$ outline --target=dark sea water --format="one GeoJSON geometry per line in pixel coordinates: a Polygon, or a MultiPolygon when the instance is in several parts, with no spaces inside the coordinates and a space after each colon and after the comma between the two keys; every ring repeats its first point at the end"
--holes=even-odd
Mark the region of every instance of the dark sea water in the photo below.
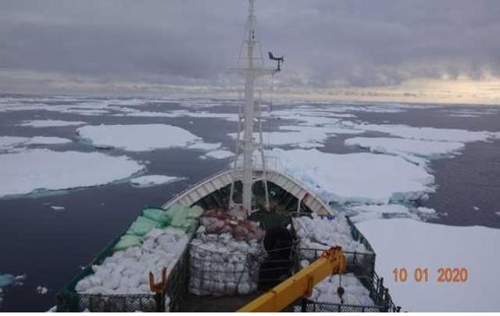
{"type": "MultiPolygon", "coordinates": [[[[101,249],[128,226],[140,213],[144,205],[162,205],[176,194],[212,174],[227,167],[228,160],[200,160],[201,151],[177,149],[143,152],[127,152],[120,150],[102,151],[112,155],[126,155],[137,161],[149,161],[146,174],[160,174],[183,177],[187,179],[171,184],[147,188],[132,188],[126,180],[115,184],[76,190],[50,195],[0,199],[0,273],[23,274],[28,275],[22,285],[12,286],[5,291],[0,311],[43,311],[55,305],[55,295],[59,289],[79,272],[81,266],[88,264],[101,249]],[[35,289],[39,284],[50,289],[47,295],[39,295],[35,289]],[[54,211],[50,206],[65,206],[63,211],[54,211]]],[[[422,206],[433,208],[441,215],[437,218],[430,220],[441,224],[463,226],[477,225],[500,228],[500,140],[468,143],[459,156],[431,161],[430,167],[436,179],[437,190],[422,206]]],[[[53,136],[70,138],[75,142],[62,146],[38,146],[60,151],[74,150],[87,152],[96,150],[90,145],[80,142],[75,132],[76,126],[37,128],[23,127],[16,125],[25,120],[37,120],[48,119],[84,121],[90,125],[107,124],[134,124],[163,123],[181,127],[211,143],[220,142],[232,150],[234,142],[226,134],[236,130],[236,123],[214,118],[125,117],[108,114],[93,116],[38,110],[0,112],[0,136],[53,136]]],[[[398,113],[348,112],[356,115],[356,120],[377,124],[402,124],[419,127],[454,128],[475,131],[500,131],[500,108],[481,106],[441,106],[425,108],[407,109],[398,113]],[[489,113],[475,117],[456,117],[450,115],[451,111],[465,111],[489,113]]],[[[182,100],[130,106],[145,111],[166,112],[185,108],[182,100]]],[[[343,141],[353,135],[341,135],[327,141],[322,151],[332,153],[361,152],[365,150],[343,146],[343,141]]],[[[232,104],[198,109],[223,113],[236,113],[238,108],[232,104]]],[[[66,105],[80,101],[49,100],[42,101],[47,105],[66,105]]],[[[293,121],[282,120],[265,126],[276,130],[279,125],[291,125],[293,121]]],[[[33,104],[41,103],[33,97],[33,104]]],[[[320,105],[326,108],[334,105],[320,105]]],[[[296,105],[278,108],[291,108],[296,105]]]]}

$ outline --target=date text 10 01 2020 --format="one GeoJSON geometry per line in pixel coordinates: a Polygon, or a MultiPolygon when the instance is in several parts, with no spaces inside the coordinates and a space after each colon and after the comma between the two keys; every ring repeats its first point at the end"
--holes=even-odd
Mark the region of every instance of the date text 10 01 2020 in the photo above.
{"type": "MultiPolygon", "coordinates": [[[[467,282],[469,277],[469,273],[468,269],[464,268],[441,268],[437,269],[437,278],[433,279],[430,273],[428,268],[417,268],[413,270],[413,280],[416,282],[428,282],[434,280],[439,283],[462,283],[467,282]]],[[[393,272],[394,282],[407,282],[409,274],[408,269],[404,268],[394,268],[392,272],[393,272]]]]}

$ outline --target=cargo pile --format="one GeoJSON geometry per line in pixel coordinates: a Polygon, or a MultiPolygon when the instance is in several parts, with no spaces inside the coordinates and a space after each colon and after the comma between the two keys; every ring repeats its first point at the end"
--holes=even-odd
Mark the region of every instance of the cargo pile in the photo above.
{"type": "MultiPolygon", "coordinates": [[[[299,252],[301,259],[312,261],[316,259],[317,254],[309,249],[322,250],[326,250],[334,246],[341,246],[343,251],[346,252],[369,253],[364,244],[354,240],[351,234],[351,229],[346,218],[342,215],[338,215],[333,219],[312,214],[312,217],[304,216],[293,219],[293,223],[299,242],[299,252]]],[[[346,254],[348,261],[350,255],[346,254]]]]}
{"type": "Polygon", "coordinates": [[[375,305],[373,301],[370,297],[370,293],[356,277],[353,273],[342,275],[341,279],[338,275],[334,275],[324,280],[315,286],[310,299],[319,302],[326,302],[336,304],[340,304],[364,306],[373,306],[375,305]],[[345,292],[342,296],[342,301],[337,292],[339,285],[343,287],[345,292]]]}
{"type": "Polygon", "coordinates": [[[99,265],[93,265],[92,269],[94,273],[80,280],[75,287],[76,292],[83,294],[150,294],[148,274],[152,271],[157,281],[163,268],[167,268],[167,275],[171,272],[186,248],[197,224],[198,218],[204,211],[198,207],[188,208],[180,206],[174,206],[166,211],[161,209],[147,208],[143,212],[120,239],[113,249],[114,253],[108,257],[99,265]]]}
{"type": "MultiPolygon", "coordinates": [[[[313,289],[312,294],[309,298],[311,300],[320,303],[327,303],[321,307],[327,312],[328,304],[340,304],[362,306],[376,306],[370,296],[370,292],[363,285],[354,274],[349,273],[341,276],[337,275],[333,275],[324,279],[324,280],[316,285],[313,289]],[[344,293],[341,298],[337,293],[337,290],[340,285],[344,288],[344,293]]],[[[332,312],[339,311],[332,308],[332,312]]]]}
{"type": "Polygon", "coordinates": [[[257,223],[241,219],[241,213],[237,210],[233,209],[229,211],[219,210],[207,210],[200,219],[200,226],[196,233],[196,238],[191,241],[190,256],[190,273],[189,292],[196,295],[247,295],[257,290],[259,275],[259,267],[265,257],[265,251],[261,243],[264,233],[257,223]]]}

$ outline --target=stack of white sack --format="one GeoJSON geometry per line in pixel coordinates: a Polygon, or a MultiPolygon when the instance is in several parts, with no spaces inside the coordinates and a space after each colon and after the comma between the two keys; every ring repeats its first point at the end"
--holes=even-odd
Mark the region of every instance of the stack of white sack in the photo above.
{"type": "Polygon", "coordinates": [[[323,302],[327,303],[351,305],[366,306],[373,306],[375,305],[373,301],[370,297],[370,293],[356,277],[353,273],[340,276],[336,275],[327,278],[315,286],[310,299],[316,302],[323,302]],[[342,296],[342,302],[337,292],[339,285],[343,287],[345,292],[342,296]]]}
{"type": "MultiPolygon", "coordinates": [[[[358,305],[359,306],[376,306],[370,296],[370,292],[363,285],[353,273],[340,275],[333,275],[324,279],[324,280],[316,285],[313,289],[311,297],[309,299],[315,302],[333,304],[358,305]],[[342,301],[337,291],[340,284],[344,289],[344,293],[342,296],[342,301]]],[[[306,266],[310,263],[304,260],[301,263],[302,268],[306,266]]],[[[326,305],[321,308],[325,309],[329,306],[326,305]]],[[[335,308],[331,311],[337,311],[335,308]]]]}
{"type": "MultiPolygon", "coordinates": [[[[337,215],[334,219],[330,219],[312,214],[312,218],[307,216],[298,217],[293,219],[293,224],[299,239],[299,243],[300,255],[302,259],[306,259],[312,261],[318,258],[320,251],[313,251],[310,249],[319,250],[326,250],[335,246],[341,246],[344,252],[353,252],[365,254],[370,253],[362,243],[354,240],[351,233],[351,229],[346,218],[342,215],[337,215]]],[[[346,254],[348,262],[353,255],[346,254]]]]}
{"type": "Polygon", "coordinates": [[[76,284],[75,289],[78,293],[85,294],[101,294],[105,295],[114,294],[151,294],[149,283],[149,272],[153,272],[156,281],[161,279],[161,273],[163,268],[167,268],[167,276],[171,272],[178,261],[189,242],[189,236],[182,230],[177,228],[170,227],[163,229],[154,229],[144,236],[142,245],[128,248],[125,250],[117,251],[111,256],[105,259],[101,265],[92,265],[94,273],[82,279],[76,284]]]}
{"type": "Polygon", "coordinates": [[[205,234],[206,229],[204,226],[200,226],[197,232],[197,237],[191,241],[190,254],[190,273],[189,292],[196,295],[246,295],[256,291],[258,284],[260,265],[265,257],[265,251],[261,243],[257,239],[237,241],[230,233],[216,234],[205,234]]]}

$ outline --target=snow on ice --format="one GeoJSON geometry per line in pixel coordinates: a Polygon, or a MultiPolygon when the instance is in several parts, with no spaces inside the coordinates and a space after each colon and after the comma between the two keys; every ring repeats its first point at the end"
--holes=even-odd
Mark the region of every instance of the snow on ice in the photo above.
{"type": "Polygon", "coordinates": [[[388,219],[384,220],[365,221],[356,225],[369,241],[377,255],[377,262],[376,269],[379,276],[384,277],[386,283],[395,302],[406,310],[417,312],[452,312],[463,312],[496,311],[500,310],[500,300],[498,300],[498,284],[500,284],[500,274],[496,273],[496,265],[500,260],[500,254],[497,250],[500,239],[500,230],[477,226],[469,227],[458,227],[427,223],[408,219],[388,219]],[[464,282],[455,283],[451,282],[437,282],[439,268],[451,268],[468,269],[468,279],[464,282]],[[429,268],[429,281],[417,283],[414,279],[414,272],[416,268],[429,268]],[[393,268],[406,268],[408,273],[408,280],[404,282],[394,282],[393,268]]]}
{"type": "Polygon", "coordinates": [[[131,185],[135,187],[142,188],[154,186],[167,184],[178,181],[179,181],[185,178],[183,178],[161,175],[147,175],[145,176],[138,177],[130,180],[131,185]]]}
{"type": "Polygon", "coordinates": [[[127,178],[144,169],[142,165],[125,156],[111,156],[96,152],[88,153],[68,151],[64,152],[58,152],[45,149],[34,149],[20,152],[0,155],[0,197],[5,196],[34,193],[38,191],[53,190],[59,190],[108,184],[121,179],[127,178]]]}
{"type": "Polygon", "coordinates": [[[386,204],[390,202],[414,200],[425,197],[427,193],[433,192],[434,177],[422,167],[413,164],[399,157],[367,153],[339,154],[330,154],[321,152],[315,149],[307,150],[296,149],[287,151],[279,149],[274,149],[268,153],[272,157],[276,157],[281,163],[284,172],[299,180],[316,192],[326,201],[331,201],[339,203],[348,203],[352,202],[386,204]]]}
{"type": "Polygon", "coordinates": [[[35,128],[42,127],[54,127],[71,126],[82,125],[87,123],[80,121],[72,121],[52,120],[33,120],[31,121],[26,121],[20,124],[20,126],[35,127],[35,128]]]}
{"type": "Polygon", "coordinates": [[[129,151],[146,151],[158,149],[181,147],[186,147],[202,141],[202,139],[179,127],[162,124],[143,124],[141,125],[111,125],[85,126],[78,129],[77,132],[82,139],[90,141],[95,147],[116,148],[120,148],[129,151]]]}

